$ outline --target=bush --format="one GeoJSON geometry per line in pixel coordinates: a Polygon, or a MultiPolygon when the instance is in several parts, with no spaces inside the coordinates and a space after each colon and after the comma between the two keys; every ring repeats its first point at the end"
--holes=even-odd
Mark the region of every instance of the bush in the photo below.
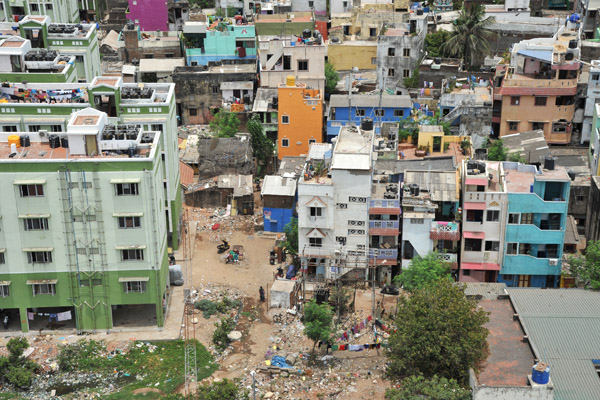
{"type": "Polygon", "coordinates": [[[223,381],[218,382],[214,382],[211,384],[206,384],[198,386],[197,398],[201,400],[242,400],[250,398],[247,390],[241,391],[240,390],[236,383],[225,378],[223,381]]]}
{"type": "Polygon", "coordinates": [[[17,388],[25,389],[29,387],[33,380],[35,372],[39,370],[39,366],[34,362],[23,357],[23,351],[29,347],[28,341],[22,337],[16,337],[9,340],[6,346],[9,352],[8,357],[0,357],[0,381],[4,381],[17,388]]]}
{"type": "Polygon", "coordinates": [[[102,342],[93,340],[83,339],[76,343],[65,345],[59,345],[59,353],[57,357],[57,362],[61,370],[66,372],[85,369],[95,369],[98,367],[97,363],[101,360],[99,356],[107,351],[102,342]]]}
{"type": "Polygon", "coordinates": [[[233,318],[221,318],[221,321],[215,323],[216,328],[213,334],[212,341],[216,348],[221,351],[226,349],[229,343],[228,334],[234,329],[235,325],[233,318]]]}
{"type": "Polygon", "coordinates": [[[243,303],[239,300],[233,300],[225,296],[222,300],[218,302],[214,302],[206,299],[201,300],[195,303],[195,308],[203,311],[204,318],[209,319],[213,315],[218,314],[222,314],[227,313],[230,309],[234,309],[239,308],[243,303]]]}

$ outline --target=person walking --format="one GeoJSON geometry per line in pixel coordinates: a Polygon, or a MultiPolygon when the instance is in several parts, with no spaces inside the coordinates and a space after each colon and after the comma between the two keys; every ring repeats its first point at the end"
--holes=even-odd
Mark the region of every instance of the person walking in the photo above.
{"type": "Polygon", "coordinates": [[[265,302],[265,292],[262,286],[260,286],[259,290],[260,300],[261,302],[265,302]]]}

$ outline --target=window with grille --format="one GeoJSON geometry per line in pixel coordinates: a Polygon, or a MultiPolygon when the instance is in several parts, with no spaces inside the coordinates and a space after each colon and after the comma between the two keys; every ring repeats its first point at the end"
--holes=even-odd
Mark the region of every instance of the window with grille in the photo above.
{"type": "Polygon", "coordinates": [[[310,216],[313,217],[321,217],[322,215],[322,208],[320,207],[310,207],[310,216]]]}
{"type": "Polygon", "coordinates": [[[143,252],[143,250],[139,249],[128,249],[126,250],[121,250],[121,260],[124,261],[139,261],[144,259],[143,252]]]}
{"type": "Polygon", "coordinates": [[[336,238],[336,242],[341,243],[339,244],[345,245],[346,243],[347,238],[346,237],[338,236],[336,238]]]}
{"type": "Polygon", "coordinates": [[[132,195],[138,195],[139,193],[138,188],[138,184],[136,183],[120,183],[115,185],[115,189],[116,193],[117,196],[132,195]]]}
{"type": "Polygon", "coordinates": [[[322,238],[309,238],[309,246],[312,247],[322,247],[322,238]]]}
{"type": "Polygon", "coordinates": [[[140,281],[133,281],[129,282],[124,282],[124,289],[125,293],[144,293],[146,290],[146,282],[140,281]]]}
{"type": "Polygon", "coordinates": [[[137,217],[134,216],[130,217],[119,217],[118,220],[118,224],[120,229],[122,229],[139,228],[141,225],[140,221],[140,217],[137,217]]]}
{"type": "Polygon", "coordinates": [[[44,196],[44,192],[43,185],[39,184],[34,184],[30,185],[19,185],[20,191],[20,196],[23,197],[39,197],[44,196]]]}
{"type": "Polygon", "coordinates": [[[33,284],[32,287],[33,294],[34,296],[39,295],[46,295],[44,294],[55,295],[56,293],[56,284],[33,284]]]}
{"type": "Polygon", "coordinates": [[[486,218],[487,222],[497,222],[499,221],[499,217],[500,211],[498,210],[488,210],[487,212],[487,216],[486,218]]]}
{"type": "Polygon", "coordinates": [[[10,294],[10,292],[9,285],[0,285],[0,297],[5,298],[9,296],[10,294]]]}
{"type": "Polygon", "coordinates": [[[26,218],[23,220],[24,226],[24,230],[26,231],[39,230],[47,230],[49,229],[48,218],[26,218]]]}
{"type": "Polygon", "coordinates": [[[52,261],[52,255],[50,251],[30,251],[28,252],[27,253],[28,263],[32,264],[41,263],[51,263],[52,261]]]}

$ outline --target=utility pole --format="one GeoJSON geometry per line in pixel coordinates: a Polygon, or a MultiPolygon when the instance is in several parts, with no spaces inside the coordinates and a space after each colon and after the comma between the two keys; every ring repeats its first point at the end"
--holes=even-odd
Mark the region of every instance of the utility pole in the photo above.
{"type": "MultiPolygon", "coordinates": [[[[367,269],[371,274],[372,297],[372,313],[374,319],[375,317],[375,272],[368,264],[368,256],[367,258],[367,265],[368,269],[367,269]]],[[[379,250],[377,248],[376,250],[374,250],[375,267],[376,269],[377,258],[379,254],[379,250]]]]}
{"type": "Polygon", "coordinates": [[[196,348],[194,316],[194,306],[192,298],[192,282],[190,237],[188,213],[187,208],[184,213],[184,232],[185,236],[183,242],[183,254],[185,270],[184,271],[184,325],[184,351],[185,355],[184,368],[185,379],[184,390],[186,398],[194,398],[197,394],[197,359],[196,348]]]}

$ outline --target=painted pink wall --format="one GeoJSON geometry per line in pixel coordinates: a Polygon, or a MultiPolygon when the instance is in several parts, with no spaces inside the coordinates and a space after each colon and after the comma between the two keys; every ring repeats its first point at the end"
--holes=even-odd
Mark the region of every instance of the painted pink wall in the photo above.
{"type": "Polygon", "coordinates": [[[129,0],[129,12],[128,19],[133,20],[131,21],[139,20],[139,25],[142,31],[148,31],[157,30],[168,31],[168,21],[167,0],[129,0]]]}

